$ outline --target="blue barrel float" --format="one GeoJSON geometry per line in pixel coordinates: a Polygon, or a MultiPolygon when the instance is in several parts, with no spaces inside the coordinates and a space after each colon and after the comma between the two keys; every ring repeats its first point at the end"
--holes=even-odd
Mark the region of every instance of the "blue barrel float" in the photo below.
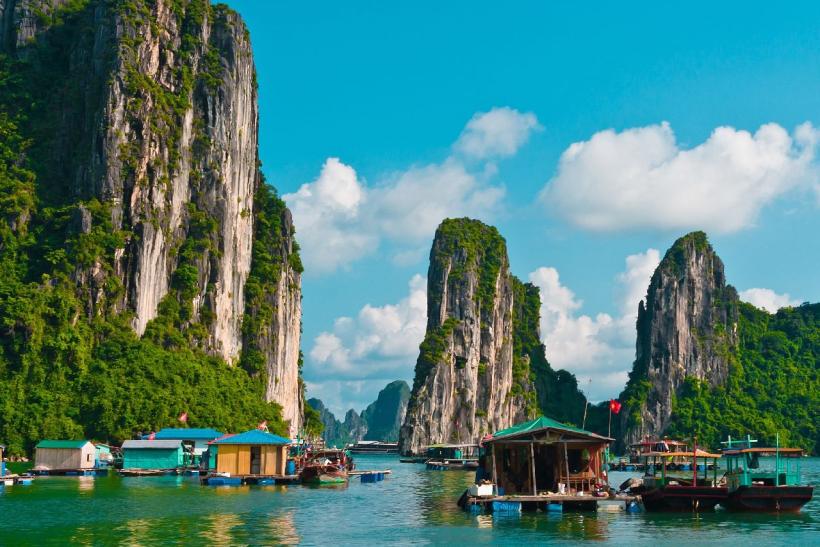
{"type": "Polygon", "coordinates": [[[295,461],[293,460],[288,460],[286,464],[286,475],[295,475],[296,473],[295,461]]]}
{"type": "Polygon", "coordinates": [[[504,501],[492,501],[492,509],[493,513],[521,513],[521,502],[504,501]]]}

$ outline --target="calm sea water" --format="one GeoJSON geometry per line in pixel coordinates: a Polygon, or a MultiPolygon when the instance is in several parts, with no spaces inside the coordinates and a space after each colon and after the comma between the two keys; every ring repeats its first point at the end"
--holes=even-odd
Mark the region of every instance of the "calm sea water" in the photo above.
{"type": "MultiPolygon", "coordinates": [[[[382,483],[362,484],[357,478],[345,487],[264,486],[258,487],[203,487],[196,478],[178,477],[122,478],[115,476],[103,478],[52,477],[36,479],[33,485],[0,488],[0,545],[85,544],[124,544],[145,545],[176,543],[255,544],[456,544],[553,544],[592,540],[612,544],[701,544],[810,545],[820,543],[820,493],[797,515],[715,513],[711,514],[539,513],[509,516],[470,515],[458,509],[455,502],[473,478],[471,472],[427,472],[423,465],[399,463],[395,457],[361,456],[357,458],[360,469],[393,469],[393,474],[382,483]]],[[[810,458],[803,461],[804,480],[820,485],[820,458],[810,458]]],[[[612,473],[612,484],[620,484],[630,473],[612,473]]]]}

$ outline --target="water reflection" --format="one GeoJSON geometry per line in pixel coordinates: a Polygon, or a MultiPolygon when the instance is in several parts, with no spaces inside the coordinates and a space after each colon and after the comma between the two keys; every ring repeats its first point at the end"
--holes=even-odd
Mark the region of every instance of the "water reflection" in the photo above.
{"type": "Polygon", "coordinates": [[[270,533],[270,539],[280,544],[293,545],[300,543],[300,537],[295,524],[293,511],[290,511],[286,513],[272,516],[268,522],[268,526],[270,533]]]}

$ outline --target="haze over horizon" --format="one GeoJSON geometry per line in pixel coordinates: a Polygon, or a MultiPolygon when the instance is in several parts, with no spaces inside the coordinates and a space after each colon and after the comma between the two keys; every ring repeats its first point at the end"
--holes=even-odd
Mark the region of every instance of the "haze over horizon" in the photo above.
{"type": "Polygon", "coordinates": [[[507,241],[513,273],[541,287],[542,333],[551,365],[576,373],[580,386],[593,401],[618,396],[634,358],[635,316],[656,264],[674,240],[693,229],[706,231],[742,299],[767,309],[819,300],[820,202],[817,168],[820,86],[820,39],[814,26],[820,7],[810,3],[782,7],[773,14],[761,3],[747,4],[743,11],[698,1],[671,17],[649,2],[628,11],[606,4],[585,7],[526,2],[505,11],[488,2],[398,5],[286,4],[231,0],[250,28],[258,73],[260,106],[260,153],[267,178],[291,208],[305,265],[303,335],[307,397],[318,397],[340,418],[349,407],[361,411],[390,380],[403,379],[412,384],[414,366],[425,327],[427,257],[436,225],[445,217],[470,216],[497,227],[507,241]]]}

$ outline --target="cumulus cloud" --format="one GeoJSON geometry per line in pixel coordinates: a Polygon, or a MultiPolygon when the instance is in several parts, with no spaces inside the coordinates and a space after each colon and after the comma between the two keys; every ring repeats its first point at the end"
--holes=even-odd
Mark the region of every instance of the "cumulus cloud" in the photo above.
{"type": "Polygon", "coordinates": [[[316,383],[322,382],[378,380],[384,383],[397,379],[412,379],[418,349],[424,335],[426,326],[426,279],[417,274],[408,283],[408,294],[397,303],[380,306],[365,305],[355,317],[341,317],[335,320],[332,331],[321,332],[314,340],[305,369],[305,378],[316,383]]]}
{"type": "Polygon", "coordinates": [[[563,368],[577,375],[580,386],[592,400],[599,400],[614,396],[624,387],[634,356],[635,324],[639,302],[644,298],[651,276],[660,261],[658,250],[648,248],[646,252],[628,256],[625,261],[625,270],[616,277],[619,296],[618,307],[621,313],[616,318],[606,313],[599,313],[593,316],[578,313],[584,303],[570,289],[562,284],[557,269],[550,267],[540,267],[529,275],[529,280],[540,289],[542,303],[541,312],[541,331],[548,359],[554,368],[563,368]]]}
{"type": "Polygon", "coordinates": [[[365,186],[358,178],[354,169],[344,164],[337,158],[328,158],[325,163],[318,178],[311,183],[303,184],[297,192],[283,196],[290,208],[296,224],[303,262],[320,271],[331,271],[342,265],[357,259],[375,250],[379,241],[376,235],[360,229],[362,205],[366,202],[365,186]]]}
{"type": "Polygon", "coordinates": [[[739,296],[742,300],[751,304],[770,313],[776,313],[780,308],[787,307],[795,307],[801,303],[797,300],[793,300],[788,293],[779,294],[770,289],[764,288],[750,288],[750,289],[739,292],[739,296]]]}
{"type": "MultiPolygon", "coordinates": [[[[328,158],[316,180],[303,184],[297,192],[283,196],[293,214],[307,272],[312,275],[332,272],[376,251],[383,240],[387,239],[397,244],[392,261],[402,265],[412,264],[425,255],[417,250],[430,239],[440,221],[448,217],[469,216],[488,220],[496,214],[505,195],[504,187],[493,181],[497,175],[495,166],[487,161],[466,165],[463,156],[454,154],[437,163],[412,166],[402,171],[385,175],[372,185],[361,179],[353,168],[336,158],[328,158]]],[[[526,141],[531,131],[538,127],[534,114],[522,114],[506,107],[477,115],[470,121],[454,147],[464,155],[479,160],[514,154],[526,141]]]]}
{"type": "Polygon", "coordinates": [[[463,154],[478,159],[483,159],[491,157],[504,157],[514,155],[522,145],[526,143],[532,132],[541,128],[536,117],[533,113],[523,113],[507,107],[493,109],[488,112],[475,114],[467,124],[454,147],[463,154]]]}
{"type": "Polygon", "coordinates": [[[777,197],[798,186],[809,188],[816,184],[817,178],[813,163],[818,141],[818,132],[809,122],[797,127],[792,134],[775,123],[763,125],[754,133],[729,127],[717,127],[705,142],[687,150],[680,146],[669,124],[665,123],[618,132],[611,130],[598,132],[588,140],[572,144],[561,156],[556,174],[541,192],[540,199],[550,209],[582,228],[603,231],[648,227],[679,230],[704,229],[715,232],[734,232],[753,225],[761,209],[777,197]]]}

